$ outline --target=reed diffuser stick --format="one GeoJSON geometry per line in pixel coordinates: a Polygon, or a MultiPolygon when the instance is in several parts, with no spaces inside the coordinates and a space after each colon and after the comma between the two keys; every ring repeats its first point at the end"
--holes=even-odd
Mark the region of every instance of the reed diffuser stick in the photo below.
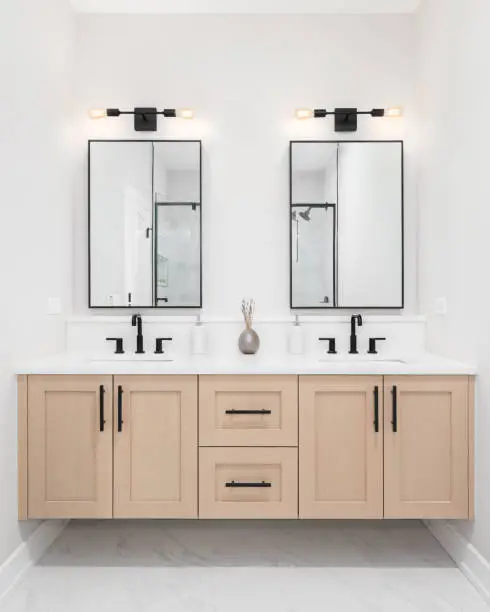
{"type": "Polygon", "coordinates": [[[241,308],[245,323],[247,329],[252,329],[253,322],[255,313],[255,303],[253,299],[247,300],[243,299],[242,302],[241,308]]]}

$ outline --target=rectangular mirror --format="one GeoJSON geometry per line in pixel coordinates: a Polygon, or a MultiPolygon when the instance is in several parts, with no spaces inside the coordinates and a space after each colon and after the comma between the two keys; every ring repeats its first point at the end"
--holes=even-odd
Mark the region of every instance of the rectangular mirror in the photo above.
{"type": "Polygon", "coordinates": [[[402,309],[404,304],[403,215],[403,143],[399,141],[295,141],[290,143],[290,221],[291,283],[290,304],[292,309],[345,308],[402,309]]]}
{"type": "Polygon", "coordinates": [[[201,224],[201,141],[137,141],[89,141],[89,308],[198,308],[202,307],[201,224]]]}

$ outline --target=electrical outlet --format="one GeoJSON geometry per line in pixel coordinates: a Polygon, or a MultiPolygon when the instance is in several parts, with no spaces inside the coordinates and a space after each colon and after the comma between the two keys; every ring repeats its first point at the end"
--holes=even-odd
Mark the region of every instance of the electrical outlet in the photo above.
{"type": "Polygon", "coordinates": [[[444,297],[440,297],[435,300],[434,309],[434,313],[439,316],[443,316],[447,314],[447,299],[444,297]]]}
{"type": "Polygon", "coordinates": [[[47,313],[50,315],[57,315],[61,314],[62,310],[61,303],[61,299],[58,297],[49,297],[48,300],[47,313]]]}

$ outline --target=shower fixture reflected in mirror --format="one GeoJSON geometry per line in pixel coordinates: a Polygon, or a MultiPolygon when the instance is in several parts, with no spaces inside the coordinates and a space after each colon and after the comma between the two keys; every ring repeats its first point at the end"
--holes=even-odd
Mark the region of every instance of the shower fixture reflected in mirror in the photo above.
{"type": "Polygon", "coordinates": [[[295,271],[294,278],[295,287],[308,295],[308,300],[314,300],[317,307],[325,304],[330,305],[334,302],[335,288],[335,267],[336,219],[336,203],[324,202],[326,203],[305,203],[293,206],[291,212],[291,239],[293,247],[292,264],[295,271]],[[316,297],[317,288],[313,281],[311,273],[312,268],[316,269],[319,276],[323,279],[321,283],[324,292],[320,299],[316,297]],[[330,245],[329,253],[325,258],[324,245],[326,240],[330,245]]]}
{"type": "MultiPolygon", "coordinates": [[[[299,226],[301,219],[307,223],[313,222],[314,225],[317,221],[321,226],[322,220],[320,215],[312,217],[312,211],[319,209],[324,209],[328,216],[329,209],[332,209],[333,214],[328,222],[335,223],[336,214],[335,212],[336,204],[327,202],[323,204],[317,204],[305,205],[301,206],[306,209],[298,211],[293,209],[291,212],[291,221],[296,225],[292,229],[292,235],[294,236],[295,246],[295,257],[296,263],[299,263],[300,257],[300,235],[299,226]]],[[[307,235],[311,238],[314,233],[323,231],[320,227],[317,229],[307,229],[307,235]]],[[[321,303],[328,303],[328,299],[327,301],[321,303]]],[[[332,229],[335,233],[335,228],[332,229]]]]}
{"type": "MultiPolygon", "coordinates": [[[[333,208],[337,205],[334,203],[325,202],[325,204],[309,205],[307,209],[304,211],[299,212],[299,217],[300,217],[307,222],[311,222],[311,212],[313,208],[325,208],[325,211],[328,211],[328,208],[333,207],[333,208]]],[[[296,219],[296,210],[292,214],[294,219],[296,219]]]]}
{"type": "Polygon", "coordinates": [[[308,210],[299,213],[299,216],[306,221],[309,222],[311,221],[311,211],[312,207],[311,206],[306,209],[308,210]]]}

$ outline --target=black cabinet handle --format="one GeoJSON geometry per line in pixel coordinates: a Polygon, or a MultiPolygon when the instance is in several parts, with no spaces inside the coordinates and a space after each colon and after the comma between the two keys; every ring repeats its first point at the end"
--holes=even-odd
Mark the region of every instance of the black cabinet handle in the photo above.
{"type": "Polygon", "coordinates": [[[104,403],[105,389],[103,385],[100,385],[99,390],[99,410],[100,428],[100,432],[104,432],[105,427],[104,408],[104,403]]]}
{"type": "Polygon", "coordinates": [[[225,411],[225,414],[242,415],[268,415],[273,414],[271,410],[262,409],[258,410],[246,410],[230,409],[225,411]]]}
{"type": "Polygon", "coordinates": [[[272,483],[264,481],[258,482],[237,482],[233,480],[224,484],[228,488],[272,488],[272,483]]]}
{"type": "Polygon", "coordinates": [[[117,418],[117,430],[118,432],[122,432],[123,419],[122,418],[122,404],[123,388],[122,386],[118,386],[118,402],[117,413],[118,411],[117,418]]]}
{"type": "Polygon", "coordinates": [[[379,387],[375,385],[374,390],[374,429],[375,433],[379,433],[379,387]]]}
{"type": "Polygon", "coordinates": [[[397,387],[393,385],[392,390],[392,402],[393,402],[392,406],[393,408],[392,419],[391,424],[392,422],[392,429],[394,433],[397,433],[398,429],[397,412],[397,387]]]}

